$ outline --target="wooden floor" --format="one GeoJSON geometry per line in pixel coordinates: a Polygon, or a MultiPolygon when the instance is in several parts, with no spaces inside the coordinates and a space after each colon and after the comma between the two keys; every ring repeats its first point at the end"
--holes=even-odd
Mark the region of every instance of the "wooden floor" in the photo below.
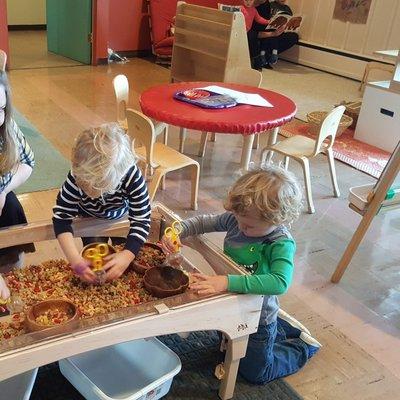
{"type": "MultiPolygon", "coordinates": [[[[316,211],[314,215],[303,214],[292,230],[298,244],[295,279],[289,293],[282,298],[282,307],[305,323],[324,346],[302,371],[286,379],[305,399],[371,400],[376,399],[394,400],[400,398],[400,255],[398,250],[400,241],[400,213],[396,211],[377,218],[339,286],[333,285],[328,280],[358,223],[360,218],[347,207],[346,197],[350,186],[372,182],[372,178],[338,162],[336,164],[342,197],[338,199],[333,198],[326,159],[320,155],[312,165],[312,182],[316,211]]],[[[90,66],[10,71],[15,105],[64,156],[68,157],[75,137],[82,129],[115,119],[116,110],[112,87],[112,78],[119,73],[127,74],[131,87],[130,107],[138,108],[139,93],[150,86],[169,81],[169,71],[141,59],[132,59],[128,64],[94,67],[90,66]]],[[[222,201],[239,165],[241,138],[231,135],[219,135],[216,142],[209,145],[204,160],[196,157],[199,139],[199,133],[190,133],[185,152],[200,161],[201,169],[199,213],[222,211],[222,201]]],[[[190,196],[189,175],[184,172],[171,174],[167,180],[167,190],[158,193],[156,198],[185,217],[195,214],[188,209],[190,196]]],[[[57,190],[20,195],[30,221],[50,218],[57,190]]],[[[176,147],[178,131],[171,128],[171,146],[176,147]]],[[[299,167],[293,164],[289,167],[302,179],[299,167]]],[[[216,234],[211,237],[220,244],[223,236],[216,234]]],[[[49,249],[40,248],[45,258],[49,249]]],[[[258,150],[253,156],[254,161],[260,157],[258,150]]],[[[262,136],[261,143],[265,144],[266,138],[262,136]]]]}

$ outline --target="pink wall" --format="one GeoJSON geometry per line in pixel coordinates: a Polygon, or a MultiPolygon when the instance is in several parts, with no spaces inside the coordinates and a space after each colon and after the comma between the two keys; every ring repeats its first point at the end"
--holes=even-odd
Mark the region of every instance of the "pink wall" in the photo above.
{"type": "Polygon", "coordinates": [[[8,35],[7,12],[7,7],[6,0],[0,0],[0,49],[4,50],[9,56],[8,35]]]}
{"type": "Polygon", "coordinates": [[[146,49],[150,49],[150,38],[148,17],[147,4],[147,0],[113,0],[110,2],[109,17],[109,43],[111,48],[118,51],[133,51],[146,49]]]}
{"type": "MultiPolygon", "coordinates": [[[[146,50],[151,48],[148,14],[147,0],[93,0],[93,32],[94,36],[92,60],[93,64],[97,64],[98,60],[107,57],[107,44],[116,51],[129,51],[146,50]]],[[[187,0],[187,2],[211,7],[217,7],[219,0],[187,0]]],[[[224,4],[238,4],[242,0],[226,0],[224,4]]],[[[6,1],[0,0],[0,4],[6,1]]],[[[167,0],[166,4],[171,1],[167,0]]]]}

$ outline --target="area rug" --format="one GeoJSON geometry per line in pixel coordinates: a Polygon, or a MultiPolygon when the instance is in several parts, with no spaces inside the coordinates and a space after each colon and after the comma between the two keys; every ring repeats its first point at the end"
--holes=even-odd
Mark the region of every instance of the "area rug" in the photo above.
{"type": "Polygon", "coordinates": [[[35,155],[35,165],[32,174],[28,180],[16,190],[16,194],[47,190],[60,187],[64,181],[68,172],[70,164],[53,146],[48,140],[44,138],[32,124],[19,112],[14,110],[14,117],[16,122],[25,136],[35,155]]]}
{"type": "MultiPolygon", "coordinates": [[[[213,375],[214,367],[220,362],[221,356],[219,349],[219,339],[216,332],[193,332],[187,339],[182,339],[177,334],[158,337],[180,357],[182,364],[182,370],[174,379],[169,393],[162,399],[169,400],[219,400],[218,393],[219,382],[213,375]]],[[[85,400],[60,372],[57,363],[53,363],[39,369],[30,400],[85,400]]],[[[245,382],[242,378],[238,377],[233,400],[303,400],[284,380],[278,380],[264,386],[251,385],[245,382]]]]}
{"type": "MultiPolygon", "coordinates": [[[[348,128],[340,137],[336,138],[333,148],[334,158],[351,166],[378,179],[390,157],[390,153],[375,147],[359,141],[353,138],[354,134],[354,130],[348,128]]],[[[301,134],[301,135],[313,138],[316,138],[309,133],[308,124],[302,121],[296,119],[285,126],[280,130],[280,134],[286,137],[290,137],[301,134]]]]}

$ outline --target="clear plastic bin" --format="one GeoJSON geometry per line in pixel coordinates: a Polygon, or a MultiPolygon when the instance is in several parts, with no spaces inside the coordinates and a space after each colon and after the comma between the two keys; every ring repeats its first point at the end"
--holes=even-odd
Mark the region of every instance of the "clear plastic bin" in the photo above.
{"type": "Polygon", "coordinates": [[[119,344],[85,353],[59,361],[59,365],[61,372],[80,393],[88,400],[154,400],[166,395],[171,387],[173,377],[181,370],[181,363],[179,357],[166,346],[153,337],[119,344]]]}
{"type": "Polygon", "coordinates": [[[34,368],[36,369],[31,370],[2,381],[0,381],[0,399],[15,400],[29,400],[36,377],[38,368],[34,368]]]}

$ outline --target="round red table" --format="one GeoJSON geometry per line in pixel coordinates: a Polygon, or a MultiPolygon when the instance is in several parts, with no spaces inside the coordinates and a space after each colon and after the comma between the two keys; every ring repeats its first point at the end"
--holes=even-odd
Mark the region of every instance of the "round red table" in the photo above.
{"type": "Polygon", "coordinates": [[[142,112],[149,117],[159,121],[183,128],[215,133],[221,133],[240,134],[244,136],[244,141],[241,160],[241,167],[248,170],[252,147],[255,134],[272,131],[269,137],[269,144],[275,144],[279,127],[293,119],[297,110],[295,103],[287,97],[278,93],[268,90],[245,85],[216,82],[182,82],[159,85],[148,89],[141,94],[140,101],[142,112]],[[231,108],[221,109],[208,109],[197,107],[173,98],[174,93],[188,89],[205,87],[215,85],[248,93],[257,93],[274,106],[270,108],[243,104],[231,108]]]}

